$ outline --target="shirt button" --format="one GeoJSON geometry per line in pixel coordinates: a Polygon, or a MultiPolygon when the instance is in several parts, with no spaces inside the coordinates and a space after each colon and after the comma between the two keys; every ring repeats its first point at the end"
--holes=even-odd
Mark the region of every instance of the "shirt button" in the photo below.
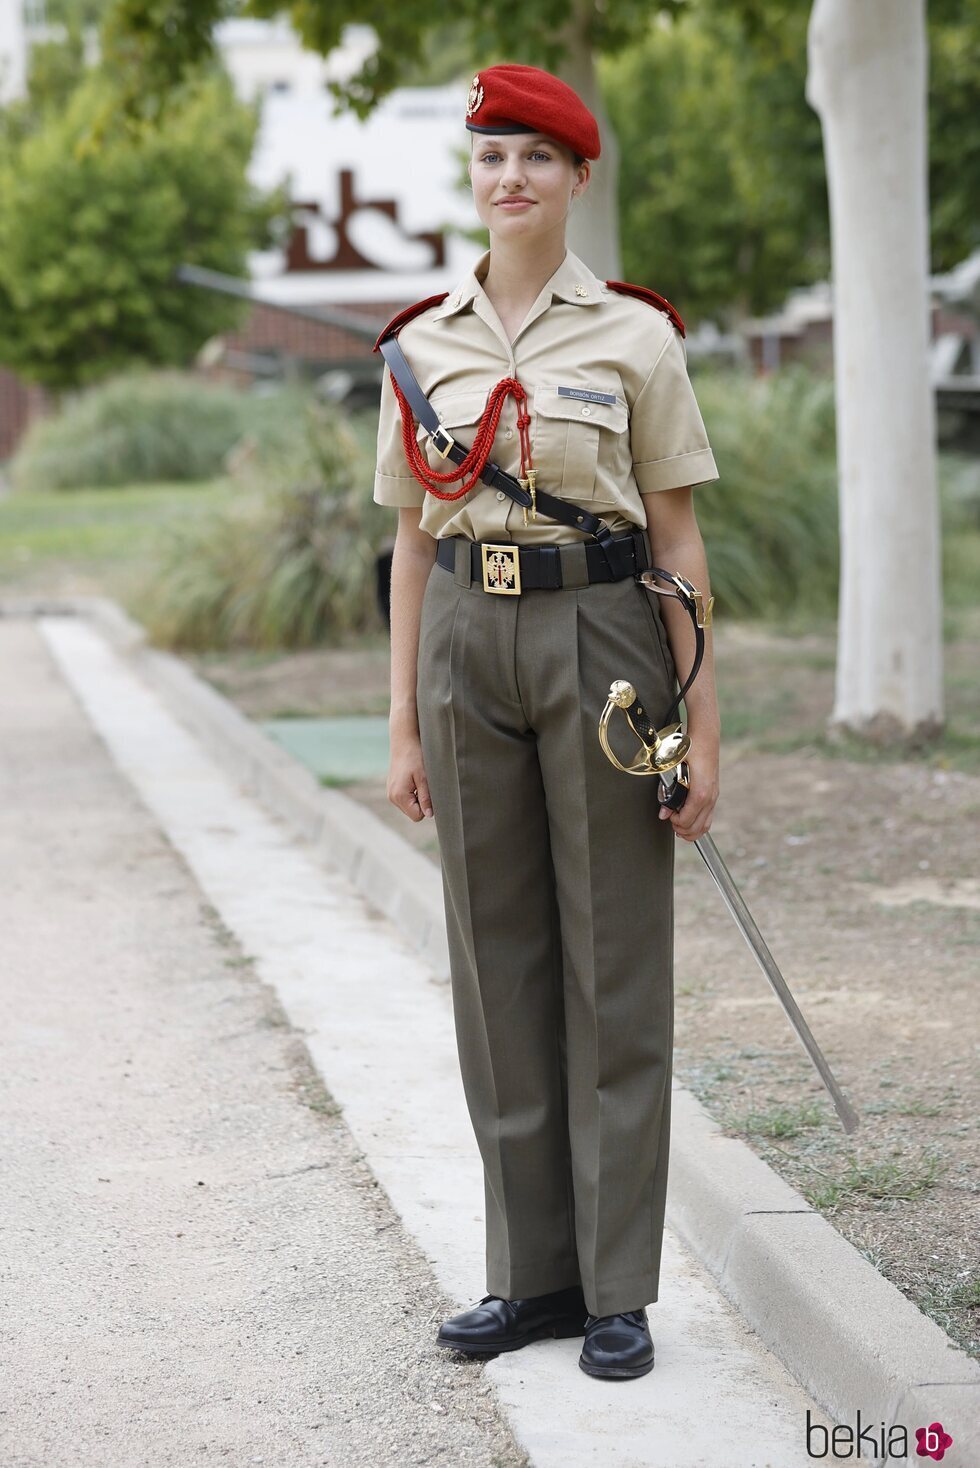
{"type": "Polygon", "coordinates": [[[581,411],[583,416],[591,416],[591,408],[584,406],[581,411]]]}
{"type": "Polygon", "coordinates": [[[505,493],[502,491],[496,491],[496,497],[498,501],[502,501],[505,497],[505,493]]]}
{"type": "Polygon", "coordinates": [[[505,431],[505,437],[510,440],[513,436],[513,429],[509,428],[505,431]]]}

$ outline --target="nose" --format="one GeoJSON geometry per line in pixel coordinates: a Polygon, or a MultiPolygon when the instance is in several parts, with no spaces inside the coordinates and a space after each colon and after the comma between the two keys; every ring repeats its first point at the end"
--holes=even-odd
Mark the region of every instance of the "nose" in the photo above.
{"type": "Polygon", "coordinates": [[[512,158],[505,163],[502,179],[502,185],[509,192],[518,192],[525,182],[526,174],[522,159],[518,157],[512,158]]]}

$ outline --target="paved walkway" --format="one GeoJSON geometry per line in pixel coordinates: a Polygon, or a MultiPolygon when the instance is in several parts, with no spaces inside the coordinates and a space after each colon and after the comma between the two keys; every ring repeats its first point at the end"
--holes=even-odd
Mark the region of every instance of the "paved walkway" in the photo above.
{"type": "Polygon", "coordinates": [[[487,1363],[470,1363],[433,1346],[437,1320],[484,1294],[481,1172],[458,1081],[448,990],[433,980],[393,929],[238,790],[91,627],[69,618],[0,622],[0,777],[3,781],[0,1072],[5,1121],[0,1177],[4,1207],[0,1460],[8,1468],[133,1468],[220,1462],[302,1468],[439,1464],[694,1468],[791,1468],[808,1463],[805,1420],[827,1423],[668,1233],[662,1298],[649,1312],[658,1352],[656,1371],[635,1383],[598,1383],[577,1369],[577,1342],[544,1342],[487,1363]]]}

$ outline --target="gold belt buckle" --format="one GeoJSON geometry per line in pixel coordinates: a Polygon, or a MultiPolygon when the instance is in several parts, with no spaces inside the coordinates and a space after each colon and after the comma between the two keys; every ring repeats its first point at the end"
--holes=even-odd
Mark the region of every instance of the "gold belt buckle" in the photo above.
{"type": "Polygon", "coordinates": [[[502,545],[482,543],[483,585],[485,591],[500,594],[521,594],[520,576],[519,546],[515,544],[506,544],[502,545]]]}

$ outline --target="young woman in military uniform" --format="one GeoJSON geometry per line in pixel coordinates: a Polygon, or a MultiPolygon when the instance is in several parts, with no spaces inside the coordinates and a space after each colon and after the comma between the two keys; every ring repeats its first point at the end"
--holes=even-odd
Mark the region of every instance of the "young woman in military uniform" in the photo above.
{"type": "Polygon", "coordinates": [[[571,87],[539,68],[506,64],[474,77],[465,118],[474,142],[469,170],[477,213],[490,232],[490,247],[455,290],[399,312],[377,342],[394,336],[447,433],[532,486],[591,510],[614,532],[615,556],[604,556],[593,536],[525,508],[444,457],[384,368],[374,500],[400,508],[391,584],[391,753],[387,796],[412,820],[435,817],[440,841],[456,1032],[465,1095],[485,1170],[488,1296],[442,1325],[437,1342],[474,1355],[515,1349],[544,1336],[585,1336],[579,1365],[593,1376],[636,1377],[652,1369],[654,1353],[645,1307],[658,1298],[668,1160],[673,1033],[673,877],[675,836],[690,841],[707,832],[718,793],[719,722],[708,631],[702,668],[686,699],[690,789],[679,812],[660,807],[658,778],[630,779],[614,768],[598,741],[598,723],[612,678],[632,681],[654,711],[666,710],[694,660],[695,630],[677,597],[651,595],[635,577],[649,565],[681,573],[708,599],[708,574],[690,486],[719,477],[687,373],[682,319],[652,290],[599,280],[564,243],[568,210],[584,193],[600,146],[596,120],[571,87]]]}

